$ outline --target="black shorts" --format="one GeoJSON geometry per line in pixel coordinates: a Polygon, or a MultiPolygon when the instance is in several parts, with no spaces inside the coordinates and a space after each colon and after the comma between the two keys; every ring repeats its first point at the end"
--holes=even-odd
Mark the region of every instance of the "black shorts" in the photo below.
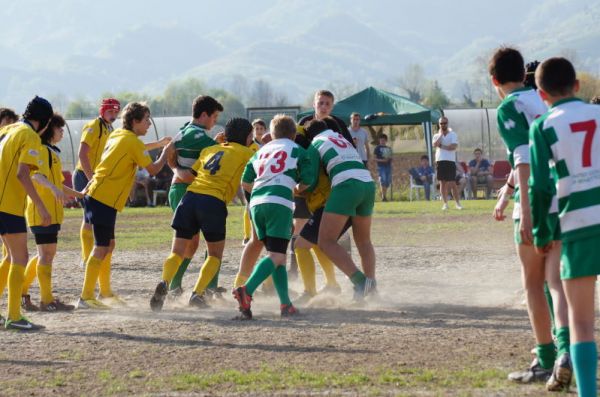
{"type": "Polygon", "coordinates": [[[58,231],[59,233],[61,226],[60,224],[52,224],[46,227],[42,226],[30,226],[31,231],[34,235],[36,245],[51,244],[57,244],[58,231]]]}
{"type": "Polygon", "coordinates": [[[25,217],[11,214],[4,212],[0,212],[0,235],[9,234],[26,233],[27,231],[26,221],[25,217]]]}
{"type": "Polygon", "coordinates": [[[83,200],[84,204],[84,216],[85,222],[93,225],[94,238],[96,246],[107,247],[110,245],[110,240],[115,239],[115,230],[117,211],[116,209],[98,201],[91,197],[86,195],[83,200]]]}
{"type": "Polygon", "coordinates": [[[228,214],[226,204],[221,200],[212,196],[190,192],[186,192],[182,198],[175,212],[171,225],[176,231],[176,238],[190,239],[200,231],[207,242],[216,242],[224,240],[226,235],[226,219],[228,214]]]}
{"type": "Polygon", "coordinates": [[[453,161],[437,161],[436,164],[436,171],[437,179],[441,181],[455,181],[456,175],[456,163],[453,161]]]}
{"type": "Polygon", "coordinates": [[[309,219],[311,216],[311,214],[306,203],[306,201],[304,197],[294,197],[294,205],[293,218],[296,219],[309,219]]]}
{"type": "Polygon", "coordinates": [[[281,238],[266,236],[262,241],[267,251],[270,252],[285,254],[287,253],[287,249],[289,242],[289,240],[281,238]]]}
{"type": "MultiPolygon", "coordinates": [[[[318,244],[319,230],[323,213],[325,208],[323,206],[315,211],[307,222],[302,229],[300,233],[301,237],[313,244],[318,244]]],[[[351,218],[348,219],[341,232],[339,238],[351,227],[352,223],[351,218]]]]}

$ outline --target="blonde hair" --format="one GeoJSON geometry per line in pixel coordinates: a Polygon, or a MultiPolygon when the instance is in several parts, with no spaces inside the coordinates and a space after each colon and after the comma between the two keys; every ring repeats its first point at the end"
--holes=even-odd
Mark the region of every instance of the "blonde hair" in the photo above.
{"type": "Polygon", "coordinates": [[[296,132],[296,124],[292,117],[282,114],[275,115],[270,124],[270,130],[273,135],[274,139],[285,138],[294,139],[296,132]]]}

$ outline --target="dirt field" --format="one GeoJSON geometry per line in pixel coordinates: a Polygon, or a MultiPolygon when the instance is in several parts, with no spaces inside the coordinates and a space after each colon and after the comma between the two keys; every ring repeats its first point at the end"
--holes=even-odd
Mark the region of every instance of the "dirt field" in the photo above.
{"type": "MultiPolygon", "coordinates": [[[[31,314],[30,318],[48,327],[44,332],[26,334],[3,331],[0,370],[0,395],[33,395],[87,396],[106,395],[192,396],[213,395],[411,395],[502,396],[545,395],[542,385],[516,386],[505,380],[508,372],[528,365],[533,342],[522,300],[518,267],[511,240],[511,223],[497,224],[490,220],[491,202],[482,204],[484,210],[470,210],[468,201],[465,212],[443,215],[435,202],[422,213],[410,211],[412,203],[378,205],[391,211],[374,221],[380,300],[365,307],[352,306],[350,282],[338,273],[344,291],[341,296],[316,297],[296,320],[280,320],[276,298],[256,296],[253,322],[233,321],[236,311],[232,297],[202,312],[185,304],[198,273],[200,259],[196,259],[183,281],[187,291],[181,299],[168,301],[163,312],[156,314],[149,311],[148,300],[160,277],[161,267],[171,241],[167,238],[147,249],[118,249],[114,257],[113,276],[115,289],[128,301],[130,306],[100,313],[80,311],[70,314],[31,314]]],[[[83,270],[79,265],[79,251],[72,248],[59,252],[54,269],[54,284],[57,295],[68,301],[76,301],[83,279],[83,270]]],[[[220,284],[230,289],[241,251],[240,239],[228,241],[220,284]]],[[[164,211],[142,216],[158,228],[169,224],[164,211]]],[[[76,233],[79,218],[68,216],[63,233],[76,233]]],[[[301,293],[300,281],[291,281],[291,289],[301,293]]],[[[30,291],[36,302],[39,296],[36,284],[30,291]]],[[[126,225],[125,214],[119,225],[126,225]]]]}

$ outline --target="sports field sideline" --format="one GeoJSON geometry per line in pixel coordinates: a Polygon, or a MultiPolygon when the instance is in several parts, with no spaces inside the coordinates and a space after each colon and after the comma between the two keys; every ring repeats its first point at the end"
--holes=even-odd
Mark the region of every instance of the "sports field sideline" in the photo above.
{"type": "MultiPolygon", "coordinates": [[[[152,313],[147,304],[172,238],[169,208],[127,208],[118,218],[113,272],[114,288],[130,305],[107,312],[37,313],[30,317],[44,323],[48,329],[36,335],[2,331],[3,348],[0,354],[1,395],[256,395],[497,395],[501,396],[546,395],[538,386],[519,386],[506,380],[507,373],[530,359],[528,351],[534,345],[520,287],[519,266],[511,239],[512,222],[495,222],[491,217],[494,201],[465,201],[465,210],[441,213],[439,202],[376,203],[373,236],[378,262],[377,270],[381,299],[362,308],[351,305],[351,284],[340,275],[343,291],[342,297],[326,297],[310,302],[298,319],[281,320],[273,298],[257,295],[255,309],[258,319],[248,322],[235,321],[236,303],[227,293],[225,301],[203,311],[187,307],[187,293],[178,301],[168,300],[162,313],[152,313]]],[[[83,278],[77,234],[82,210],[68,210],[53,273],[55,290],[68,301],[77,299],[83,278]]],[[[241,253],[241,206],[230,206],[221,284],[230,290],[241,253]]],[[[183,283],[188,292],[196,279],[201,258],[198,253],[183,283]]],[[[290,289],[300,293],[300,281],[291,281],[290,289]]],[[[35,285],[30,293],[39,294],[35,285]]]]}

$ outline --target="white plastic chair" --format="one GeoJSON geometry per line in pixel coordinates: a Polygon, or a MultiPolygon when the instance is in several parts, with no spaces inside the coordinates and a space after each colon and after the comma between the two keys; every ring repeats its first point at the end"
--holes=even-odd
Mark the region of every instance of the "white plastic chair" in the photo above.
{"type": "MultiPolygon", "coordinates": [[[[415,191],[416,199],[419,200],[420,198],[419,193],[419,189],[422,189],[424,198],[425,198],[425,192],[424,185],[416,184],[413,177],[409,174],[409,200],[412,201],[413,190],[415,191]]],[[[430,200],[435,200],[439,197],[438,192],[436,187],[437,185],[437,180],[435,172],[432,176],[432,180],[430,194],[430,200]]]]}

